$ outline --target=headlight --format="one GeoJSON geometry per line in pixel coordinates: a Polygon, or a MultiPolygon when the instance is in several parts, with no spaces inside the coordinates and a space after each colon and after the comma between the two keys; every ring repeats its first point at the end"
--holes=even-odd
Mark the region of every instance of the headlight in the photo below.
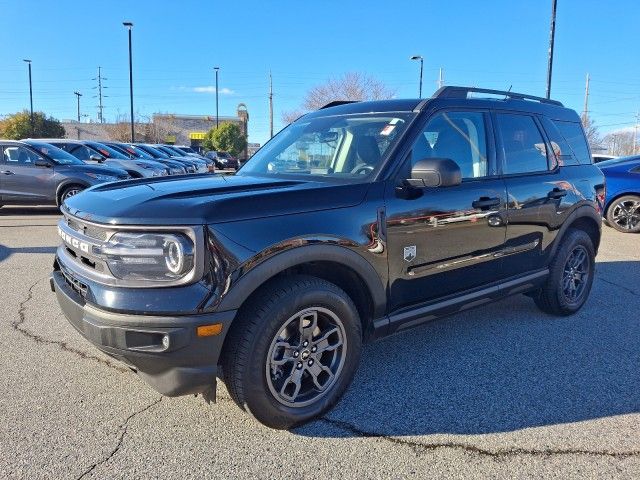
{"type": "Polygon", "coordinates": [[[100,174],[88,172],[86,175],[97,180],[108,182],[106,181],[113,181],[118,180],[118,178],[114,176],[102,174],[100,174]]]}
{"type": "Polygon", "coordinates": [[[181,234],[120,232],[113,235],[108,242],[99,248],[97,253],[104,258],[111,273],[117,278],[124,280],[135,280],[174,281],[184,277],[194,269],[194,244],[187,236],[181,234]]]}

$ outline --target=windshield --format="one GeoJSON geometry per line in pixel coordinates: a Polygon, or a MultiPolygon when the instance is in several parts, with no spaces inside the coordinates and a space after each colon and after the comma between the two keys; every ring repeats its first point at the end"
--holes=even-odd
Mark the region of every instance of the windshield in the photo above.
{"type": "Polygon", "coordinates": [[[95,142],[87,142],[88,145],[105,157],[108,158],[124,160],[129,160],[129,157],[106,145],[95,142]]]}
{"type": "Polygon", "coordinates": [[[142,149],[136,146],[132,145],[120,145],[119,148],[132,155],[137,158],[152,160],[155,158],[142,149]]]}
{"type": "Polygon", "coordinates": [[[148,145],[142,145],[138,147],[145,151],[153,157],[156,158],[166,158],[168,154],[157,149],[148,145]]]}
{"type": "Polygon", "coordinates": [[[189,147],[175,147],[178,149],[184,152],[189,153],[197,153],[193,148],[189,147]]]}
{"type": "Polygon", "coordinates": [[[77,158],[63,150],[59,148],[49,144],[40,142],[29,142],[27,143],[36,149],[41,153],[58,164],[64,165],[83,164],[83,162],[77,158]]]}
{"type": "Polygon", "coordinates": [[[171,148],[163,146],[157,146],[153,147],[157,150],[158,150],[166,155],[168,155],[174,157],[180,155],[171,149],[171,148]]]}
{"type": "Polygon", "coordinates": [[[285,129],[258,151],[238,173],[238,175],[259,174],[282,176],[293,174],[300,174],[344,179],[348,181],[358,181],[368,177],[378,168],[389,149],[400,136],[414,114],[410,113],[385,112],[386,113],[345,115],[304,119],[302,118],[285,129]]]}

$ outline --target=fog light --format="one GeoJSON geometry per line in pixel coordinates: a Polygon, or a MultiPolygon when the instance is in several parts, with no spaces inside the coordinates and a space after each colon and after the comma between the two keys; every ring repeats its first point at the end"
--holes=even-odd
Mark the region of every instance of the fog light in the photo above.
{"type": "Polygon", "coordinates": [[[168,349],[170,344],[170,340],[168,335],[164,335],[162,339],[162,344],[165,349],[168,349]]]}

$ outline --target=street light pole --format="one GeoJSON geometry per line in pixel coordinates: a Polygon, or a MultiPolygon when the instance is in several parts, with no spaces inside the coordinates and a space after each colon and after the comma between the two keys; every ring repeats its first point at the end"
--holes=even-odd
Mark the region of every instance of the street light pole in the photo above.
{"type": "Polygon", "coordinates": [[[81,120],[80,109],[80,98],[82,95],[80,92],[74,91],[75,96],[76,94],[77,100],[77,120],[79,124],[81,120]]]}
{"type": "Polygon", "coordinates": [[[130,117],[131,139],[131,143],[135,142],[134,123],[133,93],[132,61],[132,32],[133,22],[123,22],[123,26],[125,26],[128,30],[128,36],[129,58],[129,72],[130,94],[130,117]]]}
{"type": "Polygon", "coordinates": [[[415,55],[411,57],[410,56],[410,60],[419,60],[420,62],[420,68],[419,87],[419,98],[422,98],[422,93],[423,73],[423,57],[419,55],[415,55]]]}
{"type": "Polygon", "coordinates": [[[219,67],[214,67],[215,73],[215,84],[216,106],[216,129],[218,128],[219,122],[219,102],[218,104],[219,98],[218,77],[219,67]]]}
{"type": "Polygon", "coordinates": [[[30,120],[31,132],[31,136],[34,136],[34,115],[33,106],[32,83],[32,75],[31,60],[29,59],[22,60],[28,64],[29,91],[30,101],[30,120]]]}
{"type": "Polygon", "coordinates": [[[552,0],[551,24],[550,29],[550,39],[548,57],[547,85],[546,88],[546,98],[550,98],[551,90],[552,71],[553,65],[554,44],[555,30],[556,16],[556,12],[557,0],[552,0]]]}

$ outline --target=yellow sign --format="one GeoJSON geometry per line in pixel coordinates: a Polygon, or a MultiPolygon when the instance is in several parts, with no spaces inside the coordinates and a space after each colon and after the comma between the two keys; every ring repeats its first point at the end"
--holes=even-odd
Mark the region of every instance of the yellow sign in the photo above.
{"type": "Polygon", "coordinates": [[[205,136],[206,136],[206,132],[190,132],[189,134],[189,138],[192,140],[204,140],[205,136]]]}
{"type": "Polygon", "coordinates": [[[175,144],[176,140],[176,136],[174,135],[168,135],[165,137],[165,141],[166,143],[175,144]]]}

